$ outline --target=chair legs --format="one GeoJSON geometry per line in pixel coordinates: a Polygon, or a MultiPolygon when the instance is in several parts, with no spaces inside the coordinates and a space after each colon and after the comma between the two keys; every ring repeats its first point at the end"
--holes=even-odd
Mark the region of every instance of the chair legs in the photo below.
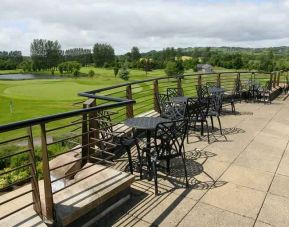
{"type": "Polygon", "coordinates": [[[214,129],[213,116],[210,116],[212,128],[214,131],[214,129]]]}
{"type": "Polygon", "coordinates": [[[217,117],[219,125],[220,133],[222,136],[222,130],[220,118],[218,115],[217,117]]]}
{"type": "Polygon", "coordinates": [[[128,157],[129,166],[130,170],[130,173],[133,174],[133,165],[132,161],[130,148],[127,146],[126,145],[126,149],[125,147],[128,157]]]}
{"type": "Polygon", "coordinates": [[[157,174],[157,170],[156,163],[154,160],[152,163],[152,167],[154,175],[155,190],[155,195],[158,195],[158,187],[157,174]]]}
{"type": "Polygon", "coordinates": [[[183,150],[182,160],[183,162],[185,176],[186,184],[187,189],[189,186],[188,178],[187,173],[186,165],[185,150],[183,150]]]}

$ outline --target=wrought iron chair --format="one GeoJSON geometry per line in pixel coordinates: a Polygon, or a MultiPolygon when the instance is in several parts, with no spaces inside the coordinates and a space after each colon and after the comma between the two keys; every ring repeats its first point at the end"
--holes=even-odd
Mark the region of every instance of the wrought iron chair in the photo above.
{"type": "Polygon", "coordinates": [[[182,96],[184,96],[184,93],[182,88],[167,88],[167,95],[169,99],[173,97],[182,96]]]}
{"type": "Polygon", "coordinates": [[[208,123],[207,118],[209,110],[210,100],[211,99],[207,98],[206,101],[201,102],[198,100],[194,100],[196,99],[189,98],[187,103],[187,107],[188,125],[187,142],[189,142],[189,130],[192,129],[196,132],[196,128],[197,124],[200,124],[201,128],[201,135],[203,135],[204,129],[204,122],[206,125],[207,135],[208,139],[208,143],[210,142],[209,135],[208,123]]]}
{"type": "Polygon", "coordinates": [[[189,184],[188,181],[186,165],[185,159],[184,140],[187,132],[188,120],[186,119],[180,119],[182,120],[177,120],[161,123],[157,125],[156,130],[154,141],[155,142],[155,146],[152,152],[152,166],[154,175],[155,189],[155,194],[158,195],[158,178],[157,174],[159,169],[165,169],[168,174],[170,173],[170,163],[173,158],[181,157],[183,164],[186,183],[187,188],[189,184]],[[166,166],[163,166],[163,160],[166,164],[166,166]]]}
{"type": "Polygon", "coordinates": [[[225,92],[223,98],[223,106],[226,105],[231,105],[231,109],[232,113],[236,113],[235,102],[237,99],[241,104],[242,94],[241,83],[240,79],[235,79],[233,88],[231,92],[225,92]]]}
{"type": "Polygon", "coordinates": [[[197,96],[199,101],[202,102],[203,102],[207,100],[209,96],[208,87],[206,86],[200,85],[196,85],[197,96]]]}
{"type": "Polygon", "coordinates": [[[161,116],[164,118],[166,118],[172,120],[176,120],[185,118],[186,116],[187,105],[184,103],[166,102],[163,112],[161,116]]]}
{"type": "Polygon", "coordinates": [[[264,103],[264,104],[269,103],[271,104],[271,90],[272,84],[271,86],[271,81],[266,81],[265,84],[260,91],[260,98],[263,99],[264,103]]]}
{"type": "Polygon", "coordinates": [[[92,154],[92,158],[102,161],[103,159],[104,163],[108,161],[112,161],[116,158],[122,155],[124,149],[128,156],[129,168],[132,175],[133,173],[133,169],[131,153],[131,147],[136,143],[135,139],[127,136],[125,131],[121,130],[123,126],[121,126],[117,123],[113,123],[111,116],[113,113],[106,111],[99,111],[94,118],[95,126],[95,131],[99,133],[94,135],[91,139],[95,141],[94,144],[95,144],[94,148],[95,152],[92,154]]]}
{"type": "Polygon", "coordinates": [[[169,100],[169,98],[167,94],[157,93],[155,93],[155,97],[157,101],[158,108],[160,112],[160,116],[163,116],[161,115],[165,112],[166,106],[166,104],[169,100]]]}
{"type": "Polygon", "coordinates": [[[207,116],[210,117],[211,122],[212,126],[212,129],[214,129],[214,126],[213,117],[216,117],[218,120],[219,125],[219,129],[222,136],[222,130],[220,118],[220,114],[222,109],[223,99],[223,94],[219,93],[212,96],[211,95],[210,101],[210,105],[209,110],[207,116]]]}

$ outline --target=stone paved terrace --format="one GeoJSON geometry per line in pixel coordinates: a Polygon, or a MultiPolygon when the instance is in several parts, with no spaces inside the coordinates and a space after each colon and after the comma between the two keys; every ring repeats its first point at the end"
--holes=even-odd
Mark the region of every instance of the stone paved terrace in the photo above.
{"type": "Polygon", "coordinates": [[[193,135],[190,140],[190,144],[186,145],[187,163],[190,179],[190,188],[185,190],[183,174],[177,166],[177,162],[174,163],[175,167],[172,171],[173,178],[159,178],[160,195],[155,197],[153,181],[137,180],[133,185],[131,201],[107,216],[98,226],[207,226],[256,226],[260,227],[273,226],[289,226],[289,149],[288,145],[289,137],[289,99],[284,100],[280,97],[271,104],[253,103],[245,103],[237,104],[236,108],[238,112],[236,115],[226,114],[221,118],[227,140],[216,131],[214,141],[209,145],[206,140],[198,142],[193,135]]]}

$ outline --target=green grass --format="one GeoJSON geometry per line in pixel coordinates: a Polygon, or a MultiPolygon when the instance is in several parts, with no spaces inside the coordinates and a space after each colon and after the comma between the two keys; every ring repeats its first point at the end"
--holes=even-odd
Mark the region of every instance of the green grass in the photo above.
{"type": "MultiPolygon", "coordinates": [[[[75,109],[72,104],[83,99],[76,94],[85,91],[93,90],[99,88],[126,82],[114,76],[112,69],[106,69],[90,67],[84,67],[80,69],[81,73],[86,73],[91,69],[95,71],[95,76],[92,78],[85,77],[73,78],[67,78],[51,80],[33,80],[11,81],[0,80],[0,124],[4,124],[17,121],[43,116],[63,112],[70,110],[75,109]],[[12,102],[12,112],[10,107],[12,102]]],[[[137,70],[130,70],[130,81],[142,80],[148,78],[164,76],[164,70],[157,70],[150,72],[146,75],[145,71],[137,70]]],[[[47,74],[49,72],[42,72],[43,74],[47,74]]],[[[0,71],[1,74],[4,71],[0,71]]]]}
{"type": "Polygon", "coordinates": [[[13,74],[22,73],[22,70],[20,69],[17,69],[13,70],[0,70],[0,75],[7,74],[13,74]]]}

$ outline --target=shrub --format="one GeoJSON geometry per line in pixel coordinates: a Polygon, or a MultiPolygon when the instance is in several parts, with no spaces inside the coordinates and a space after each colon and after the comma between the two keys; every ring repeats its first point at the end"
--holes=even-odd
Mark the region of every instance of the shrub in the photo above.
{"type": "Polygon", "coordinates": [[[106,61],[103,66],[105,68],[109,68],[110,66],[106,61]]]}
{"type": "Polygon", "coordinates": [[[89,77],[93,77],[95,74],[94,70],[89,70],[88,75],[89,77]]]}
{"type": "Polygon", "coordinates": [[[59,70],[61,74],[66,73],[70,73],[74,75],[75,76],[77,76],[79,73],[80,67],[81,69],[81,64],[79,62],[75,61],[66,61],[68,62],[64,62],[58,65],[58,70],[59,70]]]}
{"type": "Polygon", "coordinates": [[[124,80],[129,80],[129,71],[127,70],[128,69],[124,67],[120,69],[119,72],[119,77],[124,80]]]}

